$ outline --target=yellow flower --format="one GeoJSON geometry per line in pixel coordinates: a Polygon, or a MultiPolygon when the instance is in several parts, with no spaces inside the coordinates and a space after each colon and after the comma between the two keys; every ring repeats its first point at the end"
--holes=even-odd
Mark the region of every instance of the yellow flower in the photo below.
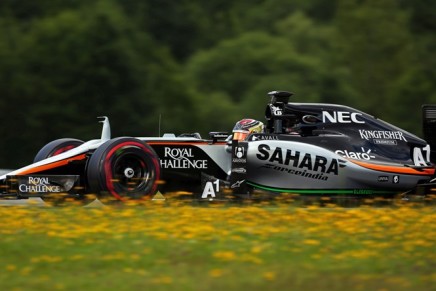
{"type": "Polygon", "coordinates": [[[236,258],[236,254],[232,251],[218,251],[214,253],[213,252],[213,257],[221,260],[228,261],[234,260],[236,258]]]}
{"type": "Polygon", "coordinates": [[[268,272],[264,272],[263,274],[263,278],[269,281],[272,281],[276,279],[276,275],[275,272],[269,271],[268,272]]]}
{"type": "Polygon", "coordinates": [[[209,276],[214,277],[214,278],[221,277],[223,274],[223,270],[221,269],[213,269],[209,271],[209,276]]]}
{"type": "Polygon", "coordinates": [[[263,247],[258,245],[256,246],[254,246],[251,248],[251,252],[255,254],[256,254],[260,253],[263,249],[263,247]]]}
{"type": "Polygon", "coordinates": [[[304,244],[309,245],[320,245],[320,242],[317,240],[311,239],[307,239],[303,241],[304,244]]]}
{"type": "Polygon", "coordinates": [[[157,277],[152,280],[153,283],[158,284],[170,284],[174,281],[173,280],[171,277],[167,276],[159,276],[161,277],[157,277]]]}

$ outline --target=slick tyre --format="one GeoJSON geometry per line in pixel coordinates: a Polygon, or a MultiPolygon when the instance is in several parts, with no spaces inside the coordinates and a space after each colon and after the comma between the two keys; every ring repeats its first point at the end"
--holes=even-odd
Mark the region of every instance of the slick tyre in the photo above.
{"type": "Polygon", "coordinates": [[[40,150],[36,155],[33,161],[35,163],[50,157],[55,156],[62,153],[77,147],[84,143],[83,141],[77,139],[69,138],[61,138],[63,139],[58,139],[51,142],[47,144],[42,148],[40,150]]]}
{"type": "MultiPolygon", "coordinates": [[[[70,138],[61,138],[53,141],[45,145],[36,155],[33,162],[35,163],[50,157],[55,156],[70,150],[79,146],[84,143],[82,140],[70,138]]],[[[51,204],[56,206],[71,205],[71,201],[79,202],[79,204],[83,204],[89,202],[88,196],[83,195],[75,195],[71,196],[66,194],[61,194],[58,193],[54,194],[47,194],[41,197],[44,201],[51,204]]]]}
{"type": "Polygon", "coordinates": [[[90,159],[86,170],[88,189],[100,197],[119,200],[140,199],[146,199],[157,192],[158,181],[160,176],[160,169],[159,160],[153,149],[148,145],[138,139],[126,137],[121,137],[107,141],[96,150],[92,155],[90,159]]]}

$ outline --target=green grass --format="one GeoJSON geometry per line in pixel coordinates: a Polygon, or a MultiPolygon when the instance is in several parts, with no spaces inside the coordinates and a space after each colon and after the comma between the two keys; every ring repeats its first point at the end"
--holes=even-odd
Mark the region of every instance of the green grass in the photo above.
{"type": "Polygon", "coordinates": [[[0,243],[0,289],[5,290],[227,290],[386,290],[431,290],[436,284],[435,241],[436,236],[435,213],[433,206],[372,208],[366,207],[355,209],[342,208],[296,207],[292,205],[222,206],[197,207],[182,205],[169,205],[149,202],[141,205],[87,209],[79,207],[50,208],[32,207],[0,207],[1,238],[0,243]]]}

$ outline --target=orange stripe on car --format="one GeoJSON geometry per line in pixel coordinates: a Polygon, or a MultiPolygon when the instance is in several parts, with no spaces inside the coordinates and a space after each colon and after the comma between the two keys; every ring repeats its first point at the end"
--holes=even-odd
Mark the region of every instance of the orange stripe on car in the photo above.
{"type": "Polygon", "coordinates": [[[388,165],[384,165],[368,163],[360,161],[354,160],[351,161],[351,162],[368,169],[385,172],[404,174],[418,175],[429,176],[434,175],[435,171],[435,168],[429,168],[417,169],[412,167],[402,166],[403,167],[388,165]]]}
{"type": "Polygon", "coordinates": [[[64,160],[57,161],[52,163],[43,165],[36,167],[24,170],[23,171],[19,173],[19,175],[23,175],[35,173],[40,172],[51,169],[66,165],[71,162],[74,161],[82,160],[86,159],[86,154],[82,154],[80,155],[68,158],[64,160]]]}

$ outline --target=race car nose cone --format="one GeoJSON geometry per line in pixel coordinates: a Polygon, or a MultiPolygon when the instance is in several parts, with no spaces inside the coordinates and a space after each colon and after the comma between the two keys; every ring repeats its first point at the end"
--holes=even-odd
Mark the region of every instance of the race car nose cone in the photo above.
{"type": "Polygon", "coordinates": [[[124,171],[124,173],[125,177],[130,178],[132,178],[134,175],[134,170],[131,168],[126,168],[124,171]]]}

